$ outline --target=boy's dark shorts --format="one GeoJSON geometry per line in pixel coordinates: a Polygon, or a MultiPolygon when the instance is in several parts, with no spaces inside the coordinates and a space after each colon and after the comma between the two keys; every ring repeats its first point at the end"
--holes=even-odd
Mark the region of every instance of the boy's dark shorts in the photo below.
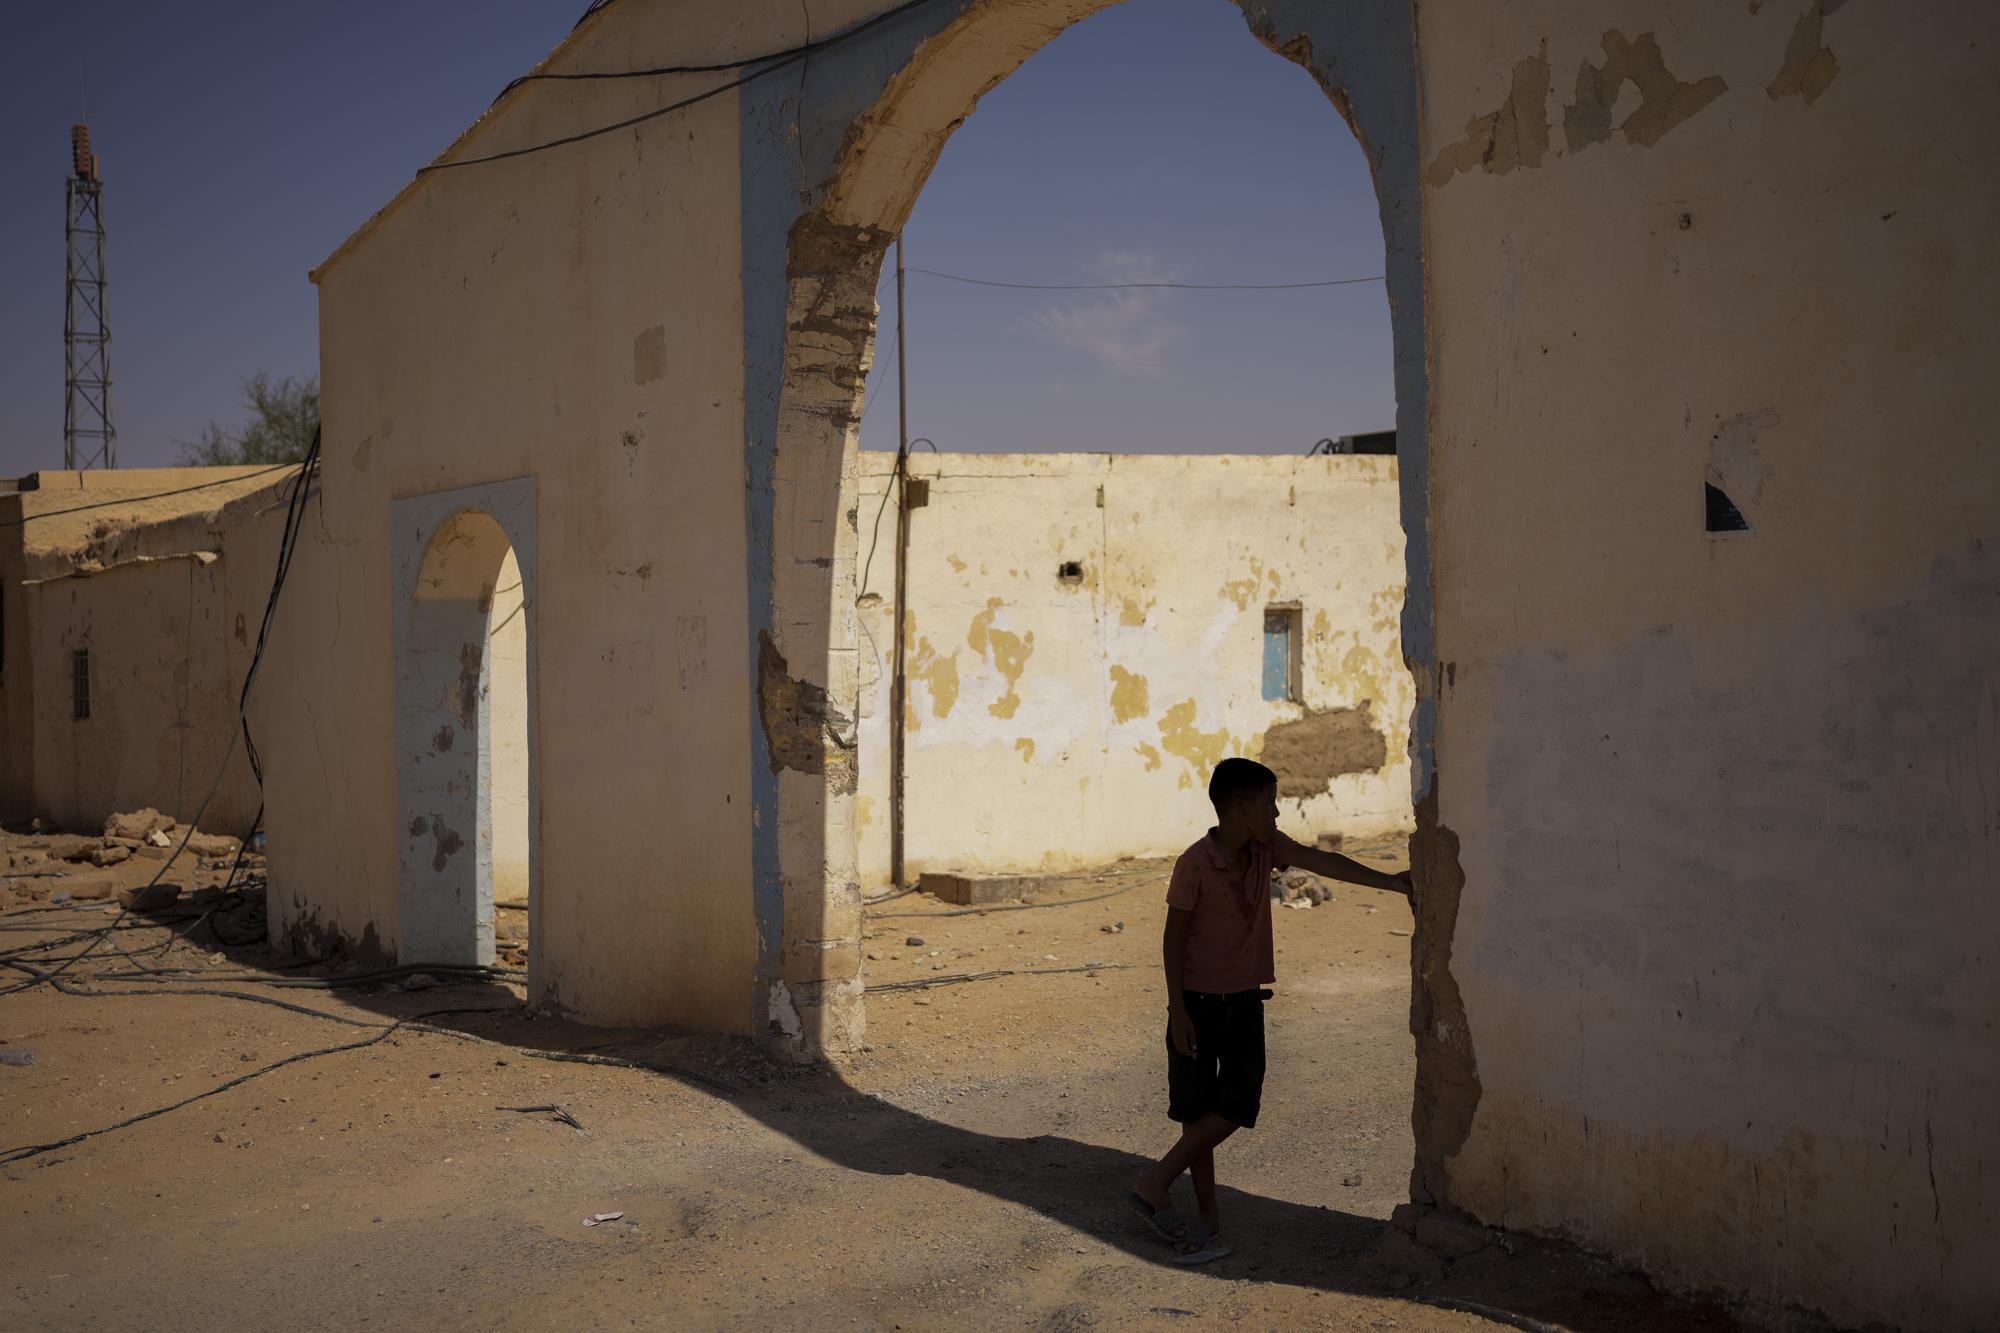
{"type": "Polygon", "coordinates": [[[1185,1057],[1174,1046],[1170,1024],[1167,1033],[1169,1101],[1169,1117],[1185,1124],[1213,1111],[1241,1128],[1252,1128],[1257,1120],[1266,1065],[1262,1002],[1269,992],[1254,989],[1225,995],[1184,990],[1185,1006],[1195,1029],[1196,1055],[1185,1057]]]}

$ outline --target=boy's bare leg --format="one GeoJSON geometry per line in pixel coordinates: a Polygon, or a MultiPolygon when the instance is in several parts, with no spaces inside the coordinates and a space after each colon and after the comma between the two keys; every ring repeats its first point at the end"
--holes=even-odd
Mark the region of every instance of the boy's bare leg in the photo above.
{"type": "Polygon", "coordinates": [[[1198,1156],[1189,1168],[1199,1213],[1210,1239],[1220,1233],[1219,1213],[1215,1192],[1215,1166],[1213,1149],[1198,1156]]]}
{"type": "Polygon", "coordinates": [[[1134,1187],[1136,1193],[1155,1209],[1167,1206],[1171,1185],[1181,1173],[1190,1169],[1198,1158],[1210,1156],[1215,1148],[1237,1130],[1237,1125],[1219,1114],[1211,1112],[1183,1126],[1181,1137],[1162,1159],[1139,1177],[1134,1187]]]}

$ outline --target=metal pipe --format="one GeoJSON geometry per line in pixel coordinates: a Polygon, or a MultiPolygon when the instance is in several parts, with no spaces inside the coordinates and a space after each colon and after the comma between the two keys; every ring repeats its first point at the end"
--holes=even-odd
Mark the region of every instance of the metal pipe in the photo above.
{"type": "Polygon", "coordinates": [[[893,637],[890,709],[890,864],[892,885],[904,887],[904,767],[906,692],[905,660],[906,648],[906,579],[909,525],[907,400],[904,243],[900,235],[896,244],[896,274],[898,410],[899,445],[892,484],[896,489],[897,513],[893,583],[893,637]]]}

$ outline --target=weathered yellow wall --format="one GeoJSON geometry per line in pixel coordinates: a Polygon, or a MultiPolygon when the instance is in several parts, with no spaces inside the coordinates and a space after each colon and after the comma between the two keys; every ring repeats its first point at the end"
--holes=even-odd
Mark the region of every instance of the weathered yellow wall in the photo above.
{"type": "MultiPolygon", "coordinates": [[[[755,930],[748,885],[748,734],[751,727],[744,558],[737,106],[725,95],[674,118],[549,154],[421,178],[320,269],[324,504],[314,509],[293,574],[271,689],[258,702],[275,790],[270,813],[273,930],[281,936],[398,954],[396,776],[392,599],[390,500],[515,478],[534,481],[539,598],[528,627],[540,650],[537,692],[540,884],[538,1002],[602,1023],[676,1023],[742,1032],[750,1026],[755,930]]],[[[796,16],[749,17],[718,3],[622,6],[587,25],[558,57],[562,67],[600,69],[662,63],[654,53],[765,48],[796,16]]],[[[524,87],[445,155],[447,159],[505,149],[635,113],[715,80],[686,78],[524,87]]]]}
{"type": "Polygon", "coordinates": [[[64,828],[93,831],[112,813],[149,805],[188,821],[222,772],[202,825],[209,830],[244,837],[256,817],[260,795],[240,743],[223,767],[236,726],[238,696],[269,588],[289,471],[264,468],[176,468],[36,474],[34,488],[14,497],[23,525],[0,531],[21,574],[8,610],[8,675],[19,684],[8,695],[10,766],[19,773],[20,805],[64,828]],[[91,653],[91,717],[74,719],[71,654],[80,648],[91,653]]]}
{"type": "MultiPolygon", "coordinates": [[[[975,455],[923,453],[912,459],[912,475],[929,481],[929,504],[911,513],[907,600],[906,871],[1051,872],[1179,851],[1213,821],[1204,788],[1215,761],[1236,753],[1264,759],[1267,729],[1283,737],[1311,714],[1326,731],[1303,747],[1281,745],[1282,827],[1304,841],[1336,830],[1349,838],[1409,829],[1408,717],[1414,692],[1399,647],[1403,560],[1393,457],[975,455]],[[1261,687],[1264,611],[1279,604],[1300,609],[1302,702],[1264,700],[1261,687]],[[1058,578],[1064,561],[1082,566],[1077,583],[1058,578]]],[[[889,733],[895,516],[892,500],[861,596],[862,651],[857,818],[861,883],[874,888],[889,882],[889,733]]],[[[870,453],[861,459],[862,512],[872,515],[890,481],[894,456],[870,453]]]]}

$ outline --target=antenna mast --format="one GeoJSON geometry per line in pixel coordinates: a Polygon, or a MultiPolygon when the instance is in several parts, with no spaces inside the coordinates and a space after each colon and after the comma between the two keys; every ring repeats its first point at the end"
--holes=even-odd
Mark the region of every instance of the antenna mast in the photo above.
{"type": "Polygon", "coordinates": [[[111,414],[108,323],[100,172],[97,156],[91,150],[87,125],[77,124],[71,130],[73,172],[66,182],[67,253],[65,346],[66,354],[66,395],[64,437],[64,466],[66,470],[116,467],[116,434],[111,414]]]}

